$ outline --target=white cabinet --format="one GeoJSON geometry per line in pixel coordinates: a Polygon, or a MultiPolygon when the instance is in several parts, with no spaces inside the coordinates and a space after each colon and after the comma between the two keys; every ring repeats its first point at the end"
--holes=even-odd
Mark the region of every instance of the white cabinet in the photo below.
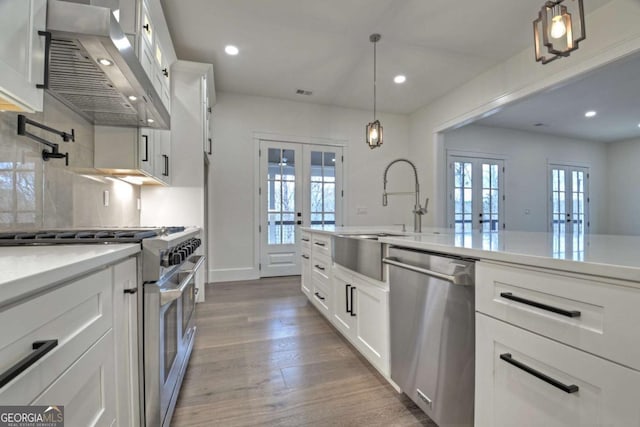
{"type": "Polygon", "coordinates": [[[171,111],[171,93],[170,68],[172,64],[176,59],[168,29],[162,10],[161,5],[156,0],[142,3],[142,10],[140,23],[140,27],[138,32],[139,36],[138,55],[144,70],[151,81],[158,95],[169,112],[171,111]]]}
{"type": "Polygon", "coordinates": [[[158,130],[147,128],[124,128],[105,126],[95,126],[94,151],[94,168],[105,174],[127,177],[134,177],[130,182],[140,184],[155,184],[170,185],[172,176],[171,140],[170,131],[158,130]]]}
{"type": "Polygon", "coordinates": [[[46,0],[1,0],[0,5],[0,110],[23,111],[31,112],[43,110],[43,89],[36,86],[44,83],[45,45],[45,37],[38,32],[45,31],[46,13],[46,0]]]}
{"type": "Polygon", "coordinates": [[[311,265],[312,301],[324,316],[331,320],[332,306],[332,286],[331,259],[323,253],[318,253],[316,248],[314,247],[311,254],[311,265]]]}
{"type": "Polygon", "coordinates": [[[0,372],[17,372],[5,378],[7,382],[0,387],[0,405],[64,405],[66,425],[134,426],[139,424],[137,333],[137,305],[135,295],[123,293],[125,289],[137,289],[136,258],[128,258],[116,264],[101,268],[84,276],[13,304],[0,311],[0,372]],[[22,369],[14,369],[23,362],[27,362],[22,369]]]}
{"type": "Polygon", "coordinates": [[[136,293],[132,292],[137,289],[137,262],[135,258],[131,258],[114,266],[113,281],[113,354],[115,354],[115,364],[116,408],[117,425],[121,427],[134,426],[139,424],[140,411],[139,400],[138,338],[137,317],[138,310],[136,293]]]}
{"type": "Polygon", "coordinates": [[[640,290],[637,285],[618,280],[484,261],[476,263],[476,356],[475,421],[476,427],[530,426],[640,426],[638,403],[640,396],[639,348],[637,326],[640,319],[637,308],[640,303],[640,290]]]}
{"type": "Polygon", "coordinates": [[[476,320],[476,386],[475,425],[483,427],[519,427],[616,426],[640,426],[640,413],[638,406],[640,383],[640,372],[635,371],[478,313],[476,320]]]}
{"type": "Polygon", "coordinates": [[[311,273],[311,257],[310,234],[306,232],[302,232],[301,235],[301,289],[305,295],[310,298],[312,294],[311,273]]]}
{"type": "Polygon", "coordinates": [[[346,269],[339,265],[334,265],[333,271],[334,312],[331,321],[381,373],[388,376],[390,372],[390,361],[389,357],[390,349],[388,290],[384,283],[372,280],[346,269]]]}

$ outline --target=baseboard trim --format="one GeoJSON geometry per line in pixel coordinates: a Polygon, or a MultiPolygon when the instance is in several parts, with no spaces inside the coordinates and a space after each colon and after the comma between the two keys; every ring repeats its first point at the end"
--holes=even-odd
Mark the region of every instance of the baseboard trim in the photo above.
{"type": "Polygon", "coordinates": [[[232,281],[255,280],[260,279],[259,271],[252,267],[247,267],[243,268],[215,269],[209,269],[209,282],[212,283],[232,281]]]}

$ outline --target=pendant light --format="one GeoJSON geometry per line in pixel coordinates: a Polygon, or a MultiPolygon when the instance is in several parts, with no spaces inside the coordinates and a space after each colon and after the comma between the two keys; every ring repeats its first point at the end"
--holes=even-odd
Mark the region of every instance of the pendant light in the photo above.
{"type": "Polygon", "coordinates": [[[374,49],[374,65],[373,82],[374,94],[373,99],[374,121],[367,124],[366,129],[366,141],[369,147],[373,149],[381,146],[383,142],[383,128],[379,120],[376,120],[376,44],[381,38],[380,34],[375,33],[370,35],[369,40],[373,43],[374,49]]]}
{"type": "Polygon", "coordinates": [[[546,64],[560,57],[567,57],[573,51],[578,49],[578,43],[586,38],[583,5],[583,0],[557,0],[548,1],[542,6],[537,19],[533,21],[535,52],[536,61],[546,64]]]}

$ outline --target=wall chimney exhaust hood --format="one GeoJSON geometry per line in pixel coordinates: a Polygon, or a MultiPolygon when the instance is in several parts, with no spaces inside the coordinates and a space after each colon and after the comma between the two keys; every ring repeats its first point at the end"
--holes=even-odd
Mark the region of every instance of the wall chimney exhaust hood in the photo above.
{"type": "Polygon", "coordinates": [[[47,11],[47,31],[51,33],[51,43],[49,47],[48,85],[47,92],[94,124],[107,126],[148,127],[163,129],[170,129],[170,116],[161,99],[138,59],[133,47],[109,8],[57,0],[49,0],[47,11]]]}

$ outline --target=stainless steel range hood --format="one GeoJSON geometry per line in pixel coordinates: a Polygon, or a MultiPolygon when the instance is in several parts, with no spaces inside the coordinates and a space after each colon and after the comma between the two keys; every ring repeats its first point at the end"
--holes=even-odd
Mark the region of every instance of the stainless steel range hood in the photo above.
{"type": "Polygon", "coordinates": [[[48,0],[47,29],[51,34],[48,92],[92,123],[98,125],[136,127],[144,126],[160,129],[170,129],[170,115],[137,57],[133,47],[109,8],[55,0],[48,0]]]}

